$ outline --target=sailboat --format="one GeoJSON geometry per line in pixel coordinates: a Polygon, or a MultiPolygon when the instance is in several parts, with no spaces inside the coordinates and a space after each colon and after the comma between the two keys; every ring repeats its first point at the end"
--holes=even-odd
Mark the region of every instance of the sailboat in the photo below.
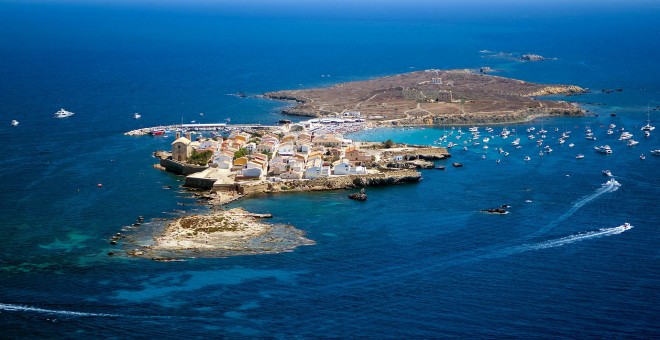
{"type": "Polygon", "coordinates": [[[652,131],[656,128],[655,127],[650,125],[650,108],[647,108],[647,124],[641,128],[641,130],[646,131],[652,131]]]}

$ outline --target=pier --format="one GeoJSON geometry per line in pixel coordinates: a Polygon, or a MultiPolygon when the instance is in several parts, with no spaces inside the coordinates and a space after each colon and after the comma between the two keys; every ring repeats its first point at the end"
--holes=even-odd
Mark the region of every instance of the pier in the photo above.
{"type": "Polygon", "coordinates": [[[149,127],[132,130],[125,133],[123,135],[138,136],[153,134],[159,132],[163,133],[173,131],[227,131],[245,129],[263,130],[272,129],[282,129],[282,126],[274,125],[250,124],[234,124],[218,123],[194,124],[189,124],[163,125],[161,126],[149,127]]]}

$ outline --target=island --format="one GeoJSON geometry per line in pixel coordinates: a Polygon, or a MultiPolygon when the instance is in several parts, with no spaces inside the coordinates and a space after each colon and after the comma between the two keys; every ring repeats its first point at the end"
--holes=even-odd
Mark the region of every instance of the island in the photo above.
{"type": "Polygon", "coordinates": [[[194,215],[181,217],[167,223],[162,233],[153,238],[152,244],[147,244],[127,252],[132,256],[143,257],[161,261],[175,260],[193,257],[224,257],[240,255],[268,254],[291,251],[301,245],[313,245],[314,242],[306,238],[304,232],[288,225],[270,224],[258,221],[258,219],[272,217],[267,214],[252,214],[240,208],[235,208],[227,211],[215,212],[208,215],[194,215]]]}
{"type": "MultiPolygon", "coordinates": [[[[416,183],[422,179],[420,169],[447,169],[443,164],[436,165],[435,161],[451,157],[448,149],[459,144],[447,141],[447,134],[434,142],[439,146],[409,145],[389,140],[378,142],[356,141],[348,137],[348,133],[378,127],[433,125],[476,125],[521,122],[548,115],[578,116],[585,114],[579,106],[560,100],[545,100],[537,97],[548,95],[566,95],[586,92],[581,87],[570,85],[544,85],[463,70],[426,70],[362,81],[346,83],[324,88],[270,92],[265,94],[267,98],[294,101],[293,105],[284,109],[285,114],[313,117],[299,122],[283,120],[277,125],[241,124],[186,124],[139,129],[125,133],[132,136],[149,135],[159,138],[175,135],[169,149],[153,153],[158,160],[155,168],[186,177],[183,184],[214,210],[239,199],[260,197],[267,194],[335,190],[348,190],[353,194],[357,188],[366,202],[364,187],[416,183]]],[[[257,222],[256,218],[266,217],[238,209],[207,215],[182,216],[164,224],[150,242],[133,245],[128,255],[158,259],[206,256],[217,257],[290,251],[297,246],[314,243],[304,237],[304,233],[292,227],[257,222]]],[[[505,138],[510,133],[506,127],[500,133],[505,138]]],[[[119,239],[116,234],[110,243],[115,244],[119,239]]],[[[454,161],[453,167],[460,168],[462,164],[454,161]]],[[[459,127],[457,139],[464,133],[459,127]]],[[[468,131],[477,131],[478,127],[471,127],[468,131]]],[[[139,228],[141,221],[132,226],[139,228]]]]}
{"type": "Polygon", "coordinates": [[[574,116],[585,114],[579,106],[563,101],[544,100],[537,98],[548,95],[564,95],[586,93],[585,89],[572,85],[553,85],[539,84],[466,70],[424,70],[369,80],[343,83],[328,87],[299,90],[287,90],[264,93],[264,97],[273,99],[294,101],[293,105],[282,110],[282,114],[315,117],[353,117],[358,115],[375,126],[428,125],[470,125],[524,122],[541,116],[562,115],[574,116]]]}

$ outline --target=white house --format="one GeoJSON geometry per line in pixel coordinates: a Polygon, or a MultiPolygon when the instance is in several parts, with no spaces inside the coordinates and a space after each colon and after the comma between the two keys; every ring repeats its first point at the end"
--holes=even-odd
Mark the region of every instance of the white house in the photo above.
{"type": "Polygon", "coordinates": [[[223,169],[230,169],[232,166],[233,162],[233,154],[232,154],[228,152],[219,152],[221,153],[216,152],[213,157],[212,162],[213,163],[218,165],[218,168],[223,169]]]}
{"type": "Polygon", "coordinates": [[[282,173],[278,176],[283,179],[301,179],[303,175],[302,172],[292,171],[294,170],[289,170],[289,171],[282,173]]]}
{"type": "Polygon", "coordinates": [[[278,154],[282,156],[293,156],[295,152],[294,144],[289,142],[282,144],[278,146],[277,151],[278,154]]]}
{"type": "Polygon", "coordinates": [[[356,167],[351,166],[347,160],[343,160],[335,163],[333,169],[334,175],[349,175],[362,174],[366,174],[367,172],[366,168],[362,166],[354,166],[356,167]]]}
{"type": "Polygon", "coordinates": [[[256,144],[253,142],[252,142],[245,144],[243,147],[250,153],[254,153],[256,150],[256,144]]]}
{"type": "Polygon", "coordinates": [[[304,173],[304,178],[310,179],[322,177],[326,177],[330,176],[330,167],[324,166],[320,159],[315,159],[308,164],[307,168],[304,173]]]}

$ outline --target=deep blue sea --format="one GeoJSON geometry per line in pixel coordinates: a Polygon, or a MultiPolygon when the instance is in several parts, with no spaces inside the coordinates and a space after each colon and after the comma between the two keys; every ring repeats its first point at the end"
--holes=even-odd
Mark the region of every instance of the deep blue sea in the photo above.
{"type": "Polygon", "coordinates": [[[214,4],[202,1],[191,4],[144,2],[0,1],[0,139],[5,144],[0,162],[0,327],[3,338],[364,338],[660,338],[660,207],[660,158],[649,153],[660,145],[660,66],[660,6],[654,1],[488,2],[471,1],[339,4],[289,1],[278,4],[255,2],[214,4]],[[502,71],[496,74],[533,82],[573,84],[592,89],[591,95],[557,98],[581,103],[595,115],[582,118],[554,118],[506,127],[521,139],[522,149],[513,149],[510,139],[492,138],[486,149],[455,139],[458,127],[370,130],[355,134],[352,138],[376,141],[388,140],[431,145],[444,133],[461,145],[452,149],[446,171],[424,170],[421,183],[368,189],[368,202],[348,201],[346,191],[272,195],[232,203],[252,211],[274,213],[274,222],[292,224],[317,243],[288,253],[166,263],[106,255],[118,248],[107,243],[110,237],[141,215],[148,221],[207,211],[181,187],[181,178],[153,169],[152,151],[169,148],[172,137],[126,137],[122,133],[135,128],[186,121],[272,123],[282,118],[278,112],[286,103],[232,95],[241,92],[254,96],[272,90],[315,87],[424,69],[477,68],[485,65],[502,71]],[[480,50],[520,54],[533,53],[556,59],[532,64],[488,56],[480,50]],[[543,156],[525,130],[531,127],[548,129],[546,142],[554,151],[543,156]],[[631,132],[639,144],[631,148],[605,132],[610,123],[631,132]],[[480,209],[511,205],[508,215],[481,214],[480,209]],[[646,123],[648,106],[651,124],[659,127],[646,139],[638,129],[646,123]],[[53,115],[60,107],[76,113],[72,118],[54,120],[53,115]],[[602,170],[610,169],[621,187],[609,186],[602,170]],[[610,144],[612,155],[596,154],[592,146],[610,144]],[[584,139],[586,127],[593,129],[597,141],[584,139]],[[560,146],[558,136],[569,130],[572,136],[560,146]],[[616,228],[626,222],[635,226],[628,231],[616,228]],[[604,95],[602,88],[624,90],[604,95]],[[451,168],[450,162],[463,162],[463,168],[451,168]]]}

